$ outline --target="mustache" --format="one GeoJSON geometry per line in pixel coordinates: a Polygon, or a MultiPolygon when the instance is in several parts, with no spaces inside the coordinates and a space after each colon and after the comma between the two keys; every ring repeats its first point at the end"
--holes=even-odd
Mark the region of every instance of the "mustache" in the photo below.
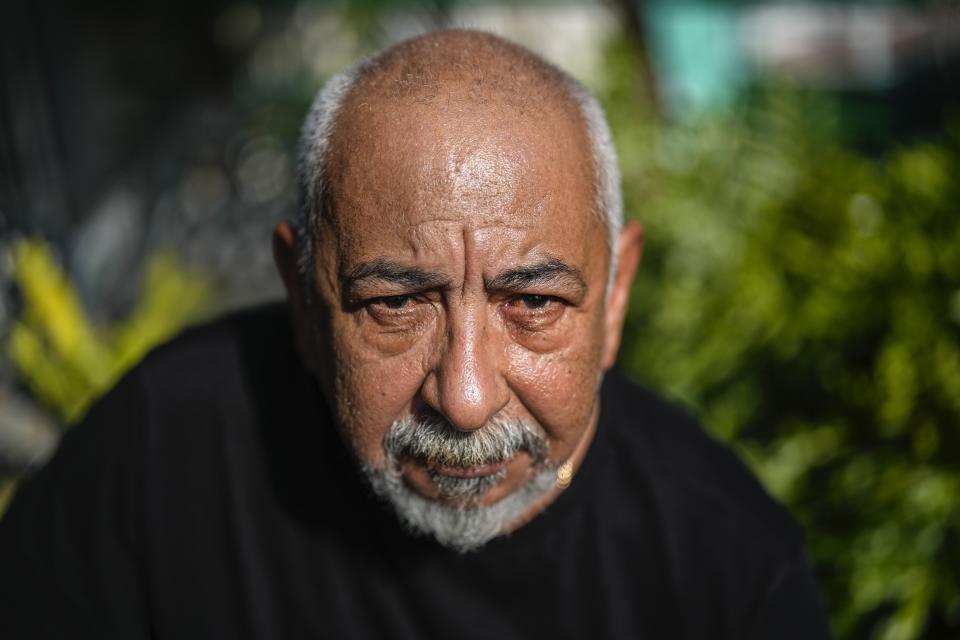
{"type": "Polygon", "coordinates": [[[540,465],[546,460],[548,449],[546,436],[539,428],[519,419],[495,418],[479,429],[468,432],[458,430],[440,415],[433,413],[405,416],[394,423],[385,437],[384,447],[388,455],[396,459],[404,455],[424,459],[429,463],[444,466],[466,468],[507,461],[520,450],[527,451],[535,465],[540,465]]]}

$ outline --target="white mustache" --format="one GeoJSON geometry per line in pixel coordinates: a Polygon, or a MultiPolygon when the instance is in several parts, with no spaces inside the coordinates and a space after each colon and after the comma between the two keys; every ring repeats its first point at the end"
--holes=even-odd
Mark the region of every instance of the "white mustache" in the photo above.
{"type": "Polygon", "coordinates": [[[396,459],[404,455],[423,459],[432,464],[452,467],[467,468],[507,461],[519,450],[527,450],[535,466],[546,460],[548,449],[546,437],[540,429],[521,420],[495,418],[479,429],[469,432],[459,431],[438,414],[419,414],[404,417],[393,424],[385,437],[384,446],[388,455],[396,459]]]}

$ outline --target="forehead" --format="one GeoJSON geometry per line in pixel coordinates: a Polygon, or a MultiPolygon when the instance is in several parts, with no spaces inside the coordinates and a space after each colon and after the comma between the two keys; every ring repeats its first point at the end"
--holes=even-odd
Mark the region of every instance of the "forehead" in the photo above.
{"type": "Polygon", "coordinates": [[[595,212],[594,167],[590,147],[578,110],[571,104],[518,103],[494,98],[479,101],[467,91],[453,91],[427,99],[402,97],[372,99],[354,95],[345,102],[332,136],[328,168],[329,219],[344,259],[355,253],[368,253],[391,242],[414,244],[433,230],[472,232],[499,230],[528,244],[542,244],[554,252],[581,247],[587,239],[606,236],[595,212]]]}

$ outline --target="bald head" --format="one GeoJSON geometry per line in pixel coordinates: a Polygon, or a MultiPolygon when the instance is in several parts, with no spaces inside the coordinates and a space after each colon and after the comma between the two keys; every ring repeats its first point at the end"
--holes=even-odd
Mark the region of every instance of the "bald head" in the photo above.
{"type": "MultiPolygon", "coordinates": [[[[570,154],[577,160],[574,169],[591,181],[595,195],[593,212],[606,227],[609,245],[612,251],[623,220],[615,153],[603,113],[596,101],[579,83],[526,49],[487,33],[456,30],[432,33],[403,42],[353,66],[330,79],[316,99],[304,127],[301,143],[300,173],[302,200],[300,224],[303,268],[312,264],[312,248],[322,220],[330,222],[335,214],[332,197],[343,178],[364,173],[356,164],[370,161],[371,149],[374,156],[391,155],[401,171],[418,145],[443,128],[456,135],[495,136],[517,141],[516,132],[535,130],[555,142],[549,154],[570,154]],[[400,120],[404,123],[402,136],[384,135],[398,130],[400,120]],[[360,148],[367,149],[367,155],[355,153],[360,148]]],[[[416,160],[422,162],[425,150],[419,149],[416,160]]]]}
{"type": "Polygon", "coordinates": [[[410,100],[432,104],[437,109],[454,108],[465,103],[482,104],[495,101],[521,109],[539,110],[561,106],[576,110],[576,105],[569,91],[569,78],[559,70],[522,47],[487,33],[455,30],[432,33],[400,43],[368,61],[358,75],[351,92],[372,99],[399,101],[410,100]],[[440,104],[438,99],[455,96],[464,102],[440,104]]]}
{"type": "Polygon", "coordinates": [[[642,241],[640,226],[630,223],[620,230],[621,211],[616,160],[601,109],[578,83],[524,49],[487,34],[453,30],[406,41],[332,78],[317,98],[304,129],[301,169],[303,205],[299,251],[302,273],[297,273],[297,242],[289,223],[279,224],[274,235],[275,256],[289,294],[298,344],[306,367],[315,373],[339,426],[375,491],[393,505],[403,522],[459,550],[475,547],[526,522],[555,498],[585,454],[597,422],[599,379],[614,361],[642,241]],[[469,447],[489,441],[496,451],[466,460],[450,455],[457,441],[469,447]],[[411,418],[413,448],[392,446],[411,418]],[[505,430],[532,438],[490,439],[505,430]],[[429,439],[444,450],[421,447],[429,439]]]}

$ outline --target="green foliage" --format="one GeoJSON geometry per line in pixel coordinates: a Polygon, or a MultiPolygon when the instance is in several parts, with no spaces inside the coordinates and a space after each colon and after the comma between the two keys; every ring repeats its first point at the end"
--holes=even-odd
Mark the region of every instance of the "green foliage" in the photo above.
{"type": "Polygon", "coordinates": [[[882,158],[870,158],[839,145],[834,111],[822,101],[785,91],[770,91],[745,113],[657,127],[638,107],[636,61],[626,42],[611,46],[604,99],[619,148],[628,214],[644,222],[647,238],[646,254],[635,289],[622,352],[622,365],[638,379],[693,405],[715,435],[737,447],[772,493],[787,504],[804,525],[838,637],[898,640],[956,634],[960,626],[960,219],[960,128],[947,132],[941,141],[893,150],[882,158]]]}
{"type": "Polygon", "coordinates": [[[35,397],[55,413],[63,423],[70,423],[80,417],[92,401],[111,387],[124,372],[138,362],[149,349],[170,337],[209,308],[211,300],[211,287],[205,280],[187,272],[171,254],[158,253],[147,259],[143,294],[137,306],[125,321],[114,326],[98,329],[92,326],[69,280],[57,264],[45,244],[36,240],[25,240],[14,251],[15,277],[24,301],[22,314],[13,327],[5,345],[5,351],[19,376],[28,386],[35,397]]]}

